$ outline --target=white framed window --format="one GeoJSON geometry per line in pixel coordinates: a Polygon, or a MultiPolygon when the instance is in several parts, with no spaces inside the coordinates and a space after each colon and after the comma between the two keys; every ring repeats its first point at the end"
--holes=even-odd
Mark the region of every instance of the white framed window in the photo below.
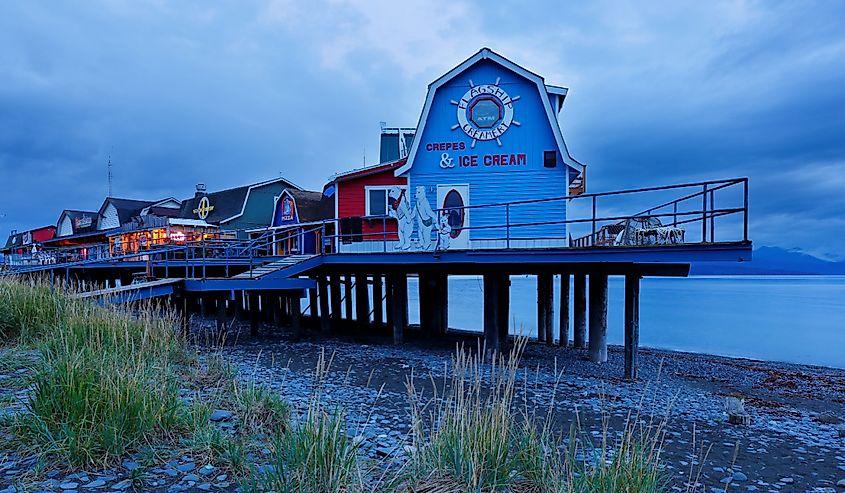
{"type": "Polygon", "coordinates": [[[389,191],[395,186],[402,190],[406,190],[407,186],[389,185],[387,186],[365,186],[365,216],[382,216],[387,215],[390,205],[389,191]]]}

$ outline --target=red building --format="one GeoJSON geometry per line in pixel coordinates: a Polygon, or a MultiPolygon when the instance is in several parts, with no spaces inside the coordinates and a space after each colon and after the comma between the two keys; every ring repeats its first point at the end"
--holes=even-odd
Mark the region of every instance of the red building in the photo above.
{"type": "Polygon", "coordinates": [[[0,252],[7,256],[3,259],[7,265],[36,265],[52,263],[42,250],[41,244],[55,237],[56,233],[56,227],[51,225],[23,232],[12,231],[4,247],[0,252]]]}
{"type": "MultiPolygon", "coordinates": [[[[405,158],[394,161],[350,171],[335,175],[330,183],[326,185],[325,194],[334,198],[334,208],[340,231],[340,241],[339,250],[348,252],[363,251],[383,251],[386,241],[395,246],[397,238],[397,221],[391,211],[394,207],[396,193],[407,194],[407,178],[394,176],[395,170],[405,164],[405,158]]],[[[394,246],[388,246],[389,252],[394,246]]]]}

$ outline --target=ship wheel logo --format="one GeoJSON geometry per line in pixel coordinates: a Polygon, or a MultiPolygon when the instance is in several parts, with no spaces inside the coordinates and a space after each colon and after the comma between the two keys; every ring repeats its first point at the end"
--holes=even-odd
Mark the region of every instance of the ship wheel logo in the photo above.
{"type": "Polygon", "coordinates": [[[472,80],[469,80],[470,88],[459,101],[452,100],[451,104],[457,106],[457,117],[458,123],[452,126],[452,130],[460,129],[472,139],[471,148],[475,147],[477,141],[488,141],[495,140],[499,146],[502,146],[501,137],[512,125],[519,126],[520,122],[514,120],[514,103],[520,100],[519,96],[512,97],[503,89],[499,85],[501,78],[497,78],[494,84],[475,85],[472,80]]]}

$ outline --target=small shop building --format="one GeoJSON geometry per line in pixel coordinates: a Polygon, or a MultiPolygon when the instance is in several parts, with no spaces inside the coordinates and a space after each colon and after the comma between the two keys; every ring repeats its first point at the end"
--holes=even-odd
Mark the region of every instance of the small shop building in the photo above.
{"type": "Polygon", "coordinates": [[[584,192],[584,166],[569,154],[559,125],[558,116],[568,92],[566,88],[547,84],[542,77],[485,48],[430,84],[415,136],[406,162],[395,170],[395,177],[407,179],[409,207],[413,217],[398,226],[413,238],[402,247],[410,250],[505,248],[535,248],[568,246],[566,221],[567,197],[584,192]]]}
{"type": "Polygon", "coordinates": [[[242,231],[269,227],[272,223],[275,202],[285,189],[302,190],[297,186],[282,177],[267,181],[208,193],[205,184],[198,184],[194,197],[182,201],[179,217],[186,219],[197,219],[218,227],[222,230],[231,231],[242,231]]]}
{"type": "Polygon", "coordinates": [[[403,176],[396,176],[394,172],[407,162],[404,158],[373,166],[357,169],[334,175],[325,188],[324,194],[333,200],[336,219],[340,234],[335,240],[337,251],[346,253],[395,251],[399,242],[397,231],[397,217],[410,216],[410,211],[398,208],[398,204],[404,204],[407,200],[407,179],[403,176]]]}
{"type": "Polygon", "coordinates": [[[3,258],[5,264],[14,266],[27,265],[40,265],[44,264],[55,263],[53,259],[48,254],[44,252],[43,243],[50,240],[55,237],[56,231],[56,227],[52,225],[21,232],[12,231],[9,236],[2,250],[3,258]]]}
{"type": "MultiPolygon", "coordinates": [[[[281,256],[288,255],[304,255],[321,253],[321,247],[325,238],[331,238],[334,231],[334,224],[329,221],[333,218],[334,205],[333,199],[320,192],[301,190],[286,189],[276,200],[274,207],[272,224],[270,228],[273,255],[281,256]]],[[[256,230],[252,234],[264,234],[269,230],[256,230]]]]}

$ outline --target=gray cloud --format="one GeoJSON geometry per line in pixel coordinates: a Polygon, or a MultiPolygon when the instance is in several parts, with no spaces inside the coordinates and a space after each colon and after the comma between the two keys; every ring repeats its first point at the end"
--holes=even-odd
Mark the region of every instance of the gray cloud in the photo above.
{"type": "Polygon", "coordinates": [[[110,154],[114,163],[116,195],[141,198],[190,195],[194,183],[204,181],[213,189],[284,175],[305,187],[320,188],[328,175],[376,159],[378,121],[404,125],[416,123],[428,83],[484,45],[571,89],[561,120],[572,154],[589,165],[592,191],[743,175],[752,177],[752,238],[758,243],[800,248],[829,257],[845,256],[842,231],[845,115],[845,35],[841,30],[845,9],[840,2],[580,2],[479,2],[436,0],[421,2],[322,0],[311,2],[284,0],[215,3],[105,0],[100,2],[7,2],[0,6],[0,185],[0,233],[54,222],[62,208],[98,208],[106,191],[106,162],[110,154]]]}

